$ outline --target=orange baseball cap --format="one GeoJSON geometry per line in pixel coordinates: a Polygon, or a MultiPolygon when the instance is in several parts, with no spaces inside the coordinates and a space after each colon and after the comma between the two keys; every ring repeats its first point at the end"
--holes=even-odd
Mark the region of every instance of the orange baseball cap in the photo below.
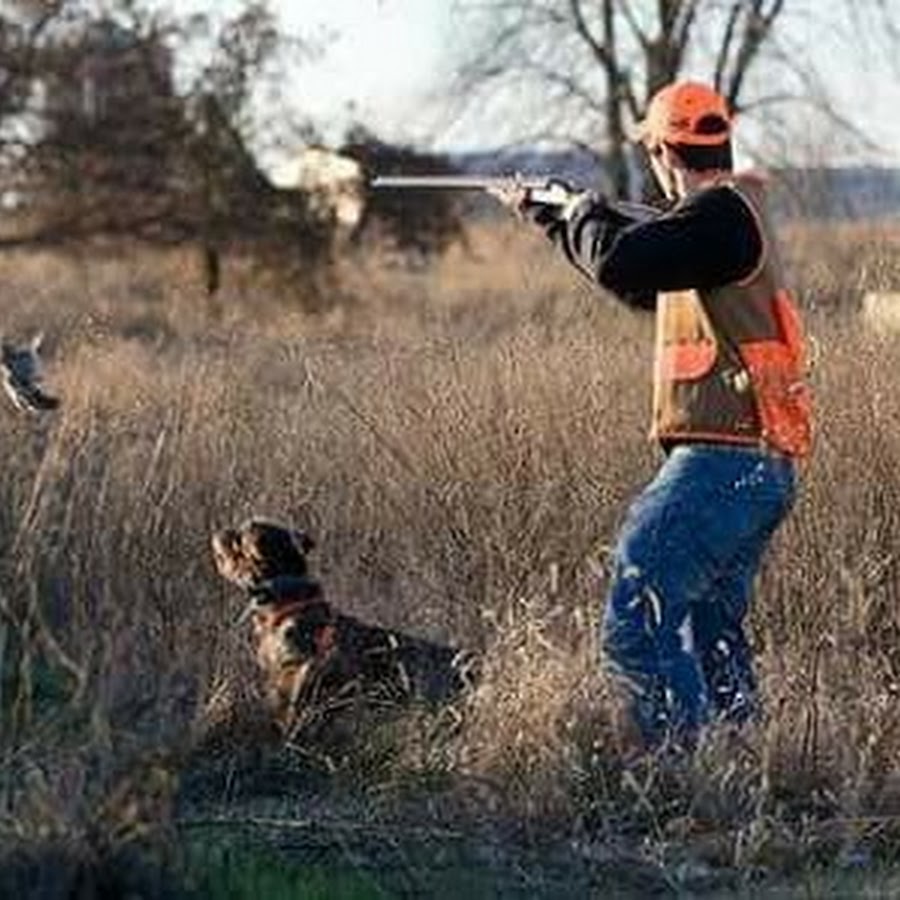
{"type": "Polygon", "coordinates": [[[706,85],[698,82],[685,81],[673,83],[659,90],[650,101],[645,119],[637,127],[637,139],[650,147],[662,143],[693,146],[712,146],[722,144],[731,137],[732,121],[726,100],[718,92],[706,85]]]}

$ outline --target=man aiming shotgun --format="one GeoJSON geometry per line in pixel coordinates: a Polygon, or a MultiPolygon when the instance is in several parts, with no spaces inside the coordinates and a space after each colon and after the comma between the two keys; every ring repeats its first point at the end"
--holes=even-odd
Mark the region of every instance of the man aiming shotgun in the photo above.
{"type": "Polygon", "coordinates": [[[657,334],[654,368],[653,434],[667,456],[656,477],[632,503],[619,536],[603,624],[603,646],[610,666],[622,679],[646,747],[669,739],[692,744],[702,726],[712,720],[746,721],[756,708],[756,685],[743,625],[763,551],[795,499],[796,461],[810,450],[810,395],[805,383],[802,338],[796,307],[786,285],[766,209],[765,188],[760,178],[733,173],[732,122],[725,100],[706,85],[682,81],[663,88],[653,97],[638,133],[660,187],[674,207],[649,220],[637,223],[593,193],[563,208],[537,204],[525,192],[513,190],[503,199],[542,227],[580,271],[631,306],[656,310],[657,334]]]}
{"type": "Polygon", "coordinates": [[[621,678],[645,748],[671,741],[691,747],[703,725],[719,719],[739,723],[753,716],[757,702],[751,655],[743,625],[763,551],[791,507],[795,494],[796,464],[810,449],[810,395],[803,376],[803,347],[797,311],[785,285],[773,233],[767,219],[764,183],[757,177],[733,173],[732,121],[724,99],[706,85],[681,81],[665,87],[654,96],[638,133],[661,189],[673,206],[651,217],[639,217],[593,193],[576,194],[562,203],[546,203],[526,185],[510,183],[494,191],[507,205],[542,228],[580,272],[634,308],[656,311],[657,333],[654,366],[653,434],[666,455],[658,474],[630,506],[618,539],[603,623],[602,643],[610,669],[621,678]]]}

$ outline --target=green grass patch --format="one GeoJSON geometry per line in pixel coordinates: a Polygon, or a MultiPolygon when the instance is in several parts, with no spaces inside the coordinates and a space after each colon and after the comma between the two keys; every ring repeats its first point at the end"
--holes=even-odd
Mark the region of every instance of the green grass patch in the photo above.
{"type": "Polygon", "coordinates": [[[364,872],[327,864],[293,863],[282,854],[260,847],[241,847],[232,842],[217,843],[195,842],[188,847],[188,878],[192,888],[211,900],[316,900],[367,900],[371,899],[391,896],[364,872]]]}

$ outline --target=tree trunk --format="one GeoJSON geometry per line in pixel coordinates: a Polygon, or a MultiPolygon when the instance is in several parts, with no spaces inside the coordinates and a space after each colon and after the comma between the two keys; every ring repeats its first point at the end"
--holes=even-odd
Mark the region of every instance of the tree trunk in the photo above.
{"type": "Polygon", "coordinates": [[[615,195],[621,197],[630,197],[631,180],[626,150],[627,141],[623,118],[624,108],[623,77],[619,69],[616,53],[617,46],[616,33],[616,16],[614,0],[604,0],[603,9],[603,33],[606,52],[606,63],[605,70],[607,85],[605,102],[606,126],[608,134],[609,148],[607,155],[608,163],[608,173],[615,195]]]}

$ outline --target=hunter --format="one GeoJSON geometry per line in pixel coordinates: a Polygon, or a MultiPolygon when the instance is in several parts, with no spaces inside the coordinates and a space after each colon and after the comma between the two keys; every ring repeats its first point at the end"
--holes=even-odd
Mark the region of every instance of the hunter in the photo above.
{"type": "Polygon", "coordinates": [[[724,97],[703,84],[685,81],[667,85],[653,97],[637,133],[669,208],[649,218],[633,219],[595,193],[576,193],[564,207],[538,204],[520,187],[500,193],[501,199],[542,228],[579,271],[630,306],[656,313],[652,434],[666,457],[656,476],[631,504],[618,538],[602,628],[602,644],[608,666],[625,687],[628,706],[646,749],[666,743],[693,747],[701,728],[712,721],[745,722],[758,710],[757,689],[744,623],[763,551],[795,500],[798,461],[810,452],[810,392],[804,380],[803,343],[797,309],[785,282],[760,176],[733,172],[732,119],[724,97]]]}

